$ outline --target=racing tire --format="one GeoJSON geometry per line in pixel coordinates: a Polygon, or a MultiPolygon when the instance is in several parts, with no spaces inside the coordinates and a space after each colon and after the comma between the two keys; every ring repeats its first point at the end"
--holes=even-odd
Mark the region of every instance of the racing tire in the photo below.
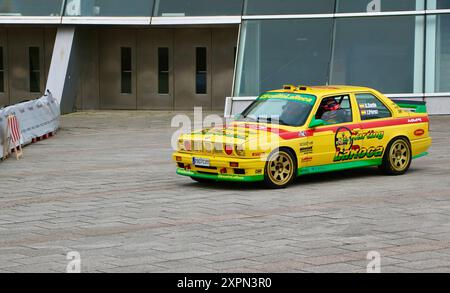
{"type": "Polygon", "coordinates": [[[266,163],[264,175],[264,180],[265,186],[271,189],[278,189],[285,188],[295,180],[297,173],[297,162],[295,154],[291,150],[282,148],[278,150],[273,151],[269,156],[266,163]]]}
{"type": "Polygon", "coordinates": [[[384,155],[382,161],[382,165],[379,166],[379,169],[384,173],[388,175],[401,175],[405,174],[408,170],[410,166],[412,159],[412,153],[410,144],[408,140],[404,138],[396,138],[389,143],[387,147],[384,155]]]}

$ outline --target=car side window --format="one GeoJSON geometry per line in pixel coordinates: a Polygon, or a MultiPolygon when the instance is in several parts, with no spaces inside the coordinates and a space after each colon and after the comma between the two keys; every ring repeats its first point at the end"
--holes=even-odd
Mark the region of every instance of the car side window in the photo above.
{"type": "Polygon", "coordinates": [[[368,120],[386,118],[393,117],[390,111],[378,98],[371,94],[356,94],[356,98],[361,117],[361,120],[368,120]]]}
{"type": "Polygon", "coordinates": [[[323,98],[316,113],[315,118],[323,120],[328,125],[344,123],[348,123],[353,121],[352,116],[352,112],[350,99],[349,95],[340,95],[342,96],[327,97],[323,98]]]}

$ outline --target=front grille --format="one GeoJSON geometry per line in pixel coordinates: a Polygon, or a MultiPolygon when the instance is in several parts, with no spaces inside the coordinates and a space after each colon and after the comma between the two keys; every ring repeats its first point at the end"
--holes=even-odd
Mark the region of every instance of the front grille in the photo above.
{"type": "Polygon", "coordinates": [[[193,141],[191,142],[192,148],[189,152],[195,154],[200,154],[209,155],[213,154],[216,155],[225,155],[224,150],[224,145],[221,143],[217,143],[206,141],[207,142],[199,141],[193,141]]]}
{"type": "Polygon", "coordinates": [[[201,171],[197,171],[198,173],[203,174],[218,174],[215,172],[209,172],[201,171]]]}
{"type": "Polygon", "coordinates": [[[193,144],[193,151],[196,152],[203,153],[203,143],[200,141],[194,141],[193,144]]]}
{"type": "Polygon", "coordinates": [[[200,166],[196,166],[194,167],[204,169],[213,170],[217,170],[217,168],[215,167],[208,167],[200,166]]]}

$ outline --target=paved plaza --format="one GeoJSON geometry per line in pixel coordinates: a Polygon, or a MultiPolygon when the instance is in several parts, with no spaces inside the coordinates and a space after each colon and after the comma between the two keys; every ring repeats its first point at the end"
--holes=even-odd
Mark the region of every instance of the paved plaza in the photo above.
{"type": "Polygon", "coordinates": [[[351,272],[366,273],[368,251],[381,253],[381,272],[450,272],[450,116],[431,117],[433,144],[429,156],[415,160],[406,176],[384,176],[376,168],[372,168],[302,177],[285,190],[266,190],[255,184],[248,185],[224,183],[203,185],[175,174],[175,165],[171,160],[170,140],[175,128],[170,127],[171,118],[177,113],[137,111],[76,112],[62,117],[60,130],[56,136],[24,148],[25,159],[20,161],[11,158],[0,164],[0,272],[65,272],[68,264],[67,254],[74,250],[81,255],[81,272],[351,272]]]}

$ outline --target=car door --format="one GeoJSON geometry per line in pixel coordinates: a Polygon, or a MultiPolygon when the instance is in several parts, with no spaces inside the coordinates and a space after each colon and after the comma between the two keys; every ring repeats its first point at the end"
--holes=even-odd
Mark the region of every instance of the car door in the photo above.
{"type": "Polygon", "coordinates": [[[354,138],[354,143],[362,147],[358,155],[360,160],[366,160],[381,159],[386,145],[387,145],[389,139],[389,135],[387,135],[388,128],[392,129],[396,126],[389,126],[389,122],[392,118],[392,112],[377,96],[372,93],[355,93],[355,99],[357,106],[357,111],[361,121],[361,130],[358,135],[354,138]]]}
{"type": "Polygon", "coordinates": [[[300,153],[302,157],[302,161],[308,161],[308,166],[319,166],[337,163],[341,161],[342,155],[346,153],[354,147],[352,138],[353,134],[359,132],[361,127],[359,120],[359,116],[355,115],[356,109],[354,98],[350,93],[324,97],[319,101],[314,113],[313,120],[324,120],[325,124],[317,127],[309,128],[312,134],[308,140],[308,146],[303,149],[300,147],[300,153]],[[339,105],[339,110],[341,113],[337,119],[330,119],[329,111],[325,110],[324,106],[330,99],[334,99],[339,105]]]}

